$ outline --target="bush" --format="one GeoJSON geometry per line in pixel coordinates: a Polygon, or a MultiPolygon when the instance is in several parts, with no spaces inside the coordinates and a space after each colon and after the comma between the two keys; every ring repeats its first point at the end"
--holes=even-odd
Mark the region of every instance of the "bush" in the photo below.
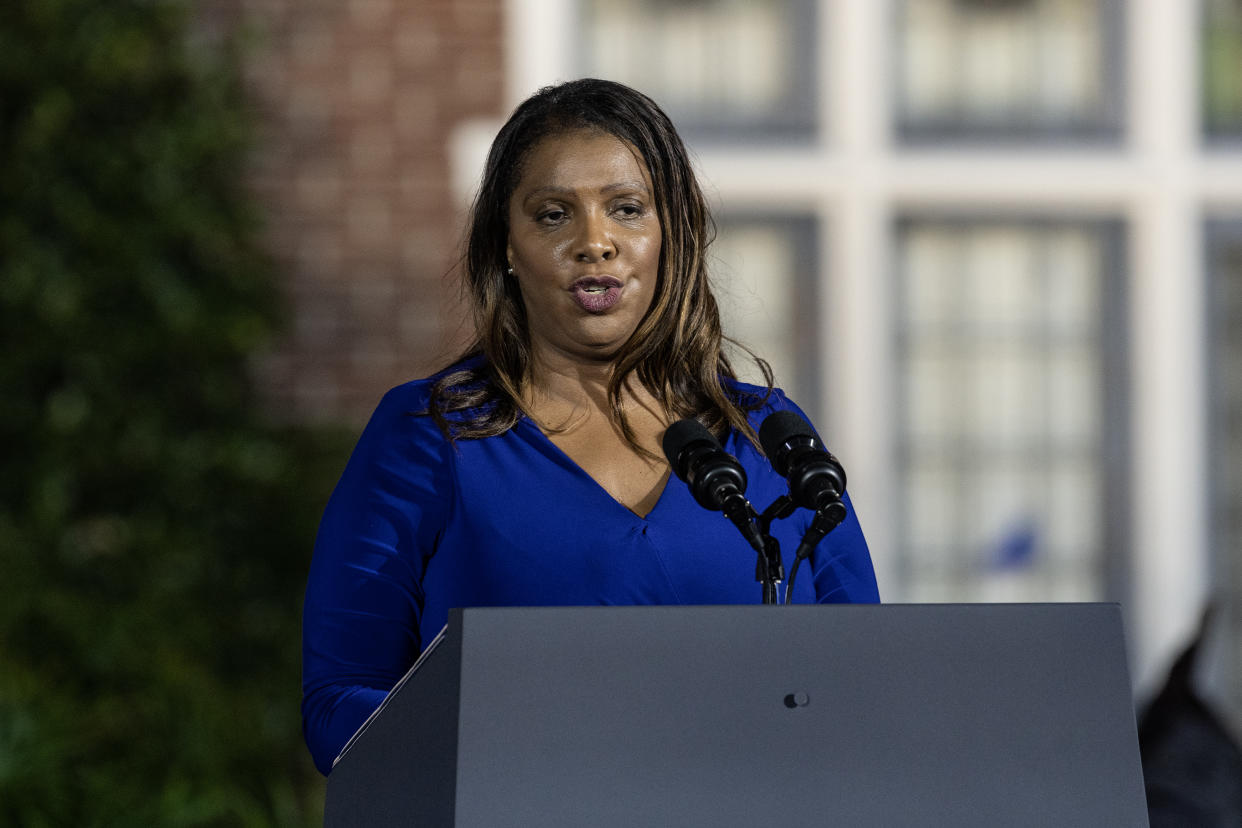
{"type": "Polygon", "coordinates": [[[322,787],[301,742],[298,713],[300,603],[314,525],[347,448],[340,435],[269,426],[256,414],[247,373],[248,360],[280,323],[273,273],[256,240],[256,216],[241,184],[247,136],[233,48],[195,53],[187,47],[188,18],[183,4],[150,0],[8,0],[0,11],[0,425],[0,825],[317,825],[322,787]]]}

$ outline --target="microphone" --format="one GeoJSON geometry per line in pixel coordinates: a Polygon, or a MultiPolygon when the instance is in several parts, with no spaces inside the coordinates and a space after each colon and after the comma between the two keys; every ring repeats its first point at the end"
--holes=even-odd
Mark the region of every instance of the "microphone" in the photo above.
{"type": "Polygon", "coordinates": [[[662,442],[664,453],[677,477],[687,483],[697,502],[707,510],[722,511],[725,498],[734,493],[744,493],[747,483],[745,471],[735,458],[725,452],[714,436],[695,419],[682,419],[666,429],[662,442]]]}
{"type": "Polygon", "coordinates": [[[704,508],[714,511],[722,511],[737,527],[756,551],[763,553],[764,543],[754,519],[754,510],[744,496],[747,480],[745,471],[738,461],[724,450],[717,439],[698,420],[684,419],[669,426],[662,439],[663,451],[675,475],[687,484],[696,501],[704,508]]]}
{"type": "Polygon", "coordinates": [[[784,410],[769,415],[761,425],[759,435],[762,448],[777,472],[788,480],[791,497],[796,505],[815,511],[839,512],[840,519],[845,518],[845,509],[840,499],[846,488],[846,477],[843,467],[825,448],[815,429],[794,411],[784,410]]]}
{"type": "Polygon", "coordinates": [[[825,448],[814,428],[794,411],[782,410],[769,415],[761,425],[759,435],[762,448],[777,472],[788,480],[791,500],[797,505],[812,510],[815,514],[798,547],[785,591],[785,604],[791,603],[796,575],[801,563],[810,558],[819,542],[847,517],[847,512],[841,498],[846,486],[846,477],[843,467],[825,448]]]}

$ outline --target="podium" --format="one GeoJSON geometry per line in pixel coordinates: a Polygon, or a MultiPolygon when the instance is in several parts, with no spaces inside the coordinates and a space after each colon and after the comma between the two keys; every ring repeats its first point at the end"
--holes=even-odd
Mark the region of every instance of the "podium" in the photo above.
{"type": "Polygon", "coordinates": [[[1120,611],[1116,604],[973,605],[490,608],[454,610],[445,629],[341,753],[328,781],[324,826],[536,826],[540,828],[636,826],[1008,826],[1148,826],[1120,611]]]}

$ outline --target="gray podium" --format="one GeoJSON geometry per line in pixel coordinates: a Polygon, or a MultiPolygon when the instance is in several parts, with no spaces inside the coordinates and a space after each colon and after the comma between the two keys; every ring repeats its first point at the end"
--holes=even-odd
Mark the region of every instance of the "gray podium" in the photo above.
{"type": "Polygon", "coordinates": [[[519,826],[523,828],[673,826],[1020,826],[1145,827],[1148,823],[1119,607],[1109,604],[510,608],[454,610],[443,633],[344,750],[328,780],[325,826],[519,826]]]}

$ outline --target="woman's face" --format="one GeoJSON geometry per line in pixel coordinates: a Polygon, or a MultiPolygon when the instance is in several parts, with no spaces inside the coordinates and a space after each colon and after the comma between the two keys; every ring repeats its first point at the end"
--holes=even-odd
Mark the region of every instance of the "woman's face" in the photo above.
{"type": "Polygon", "coordinates": [[[634,148],[606,132],[582,130],[546,137],[528,155],[521,178],[510,199],[507,256],[523,298],[536,360],[608,361],[628,339],[651,306],[659,269],[662,234],[651,180],[645,165],[634,148]]]}

